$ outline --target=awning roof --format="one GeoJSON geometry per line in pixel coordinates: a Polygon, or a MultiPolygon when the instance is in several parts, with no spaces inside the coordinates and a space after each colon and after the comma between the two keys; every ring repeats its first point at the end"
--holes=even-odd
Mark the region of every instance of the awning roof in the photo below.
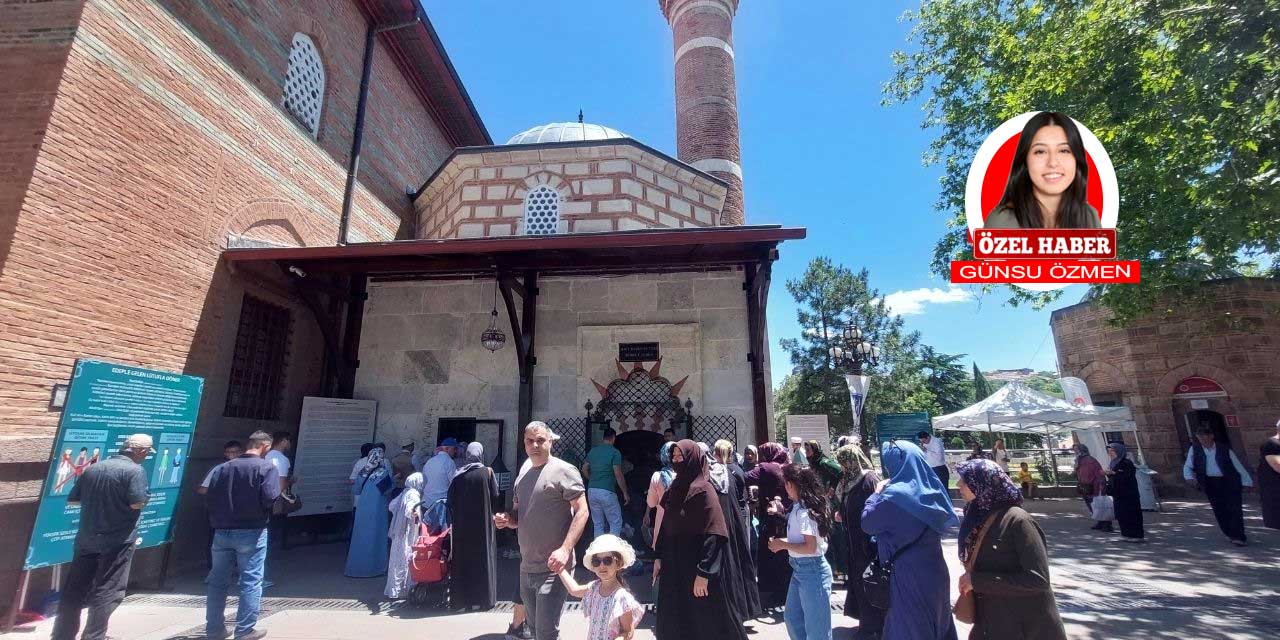
{"type": "Polygon", "coordinates": [[[1131,413],[1127,407],[1078,406],[1030,388],[1021,382],[1014,381],[1007,384],[988,397],[966,408],[953,413],[933,418],[932,422],[935,430],[941,430],[1044,434],[1048,431],[1054,433],[1076,430],[1104,429],[1110,431],[1134,431],[1131,413]]]}
{"type": "Polygon", "coordinates": [[[411,240],[316,247],[286,247],[226,249],[222,258],[229,263],[253,263],[274,262],[318,273],[363,273],[371,276],[486,273],[496,270],[536,270],[543,274],[566,273],[629,273],[723,267],[777,259],[776,246],[785,240],[802,239],[807,235],[805,228],[784,228],[777,226],[726,227],[640,230],[635,231],[435,240],[411,240]]]}

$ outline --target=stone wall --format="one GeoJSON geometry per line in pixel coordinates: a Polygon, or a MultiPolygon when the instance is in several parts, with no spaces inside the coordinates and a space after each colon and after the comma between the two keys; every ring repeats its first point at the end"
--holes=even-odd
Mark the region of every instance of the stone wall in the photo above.
{"type": "Polygon", "coordinates": [[[1219,382],[1230,397],[1209,399],[1211,411],[1238,417],[1239,426],[1227,426],[1233,446],[1251,470],[1256,467],[1261,442],[1273,432],[1280,412],[1280,316],[1280,282],[1261,279],[1236,279],[1203,284],[1203,300],[1190,310],[1183,305],[1165,305],[1171,312],[1154,314],[1122,328],[1110,325],[1110,312],[1089,302],[1054,311],[1051,321],[1061,374],[1080,377],[1087,383],[1095,400],[1102,394],[1118,394],[1120,402],[1131,409],[1148,463],[1163,475],[1164,480],[1178,485],[1188,443],[1183,416],[1190,409],[1189,402],[1172,397],[1176,384],[1189,376],[1204,376],[1219,382]]]}
{"type": "MultiPolygon", "coordinates": [[[[600,396],[592,381],[606,385],[617,376],[617,343],[627,341],[659,341],[663,357],[661,375],[674,383],[686,375],[690,378],[679,395],[694,400],[694,414],[728,414],[737,418],[739,443],[754,442],[743,273],[735,271],[601,277],[552,278],[540,279],[532,406],[535,419],[581,416],[585,401],[599,402],[600,396]]],[[[379,401],[379,438],[389,441],[407,437],[434,443],[439,417],[502,419],[507,430],[505,458],[509,469],[515,462],[518,379],[514,349],[510,345],[492,354],[479,344],[480,333],[488,326],[493,296],[492,281],[373,283],[363,325],[356,397],[379,401]]],[[[512,334],[504,310],[500,309],[498,325],[511,340],[512,334]]]]}
{"type": "MultiPolygon", "coordinates": [[[[60,412],[49,408],[52,386],[67,381],[75,358],[93,357],[206,377],[190,474],[200,474],[218,459],[225,438],[244,438],[256,428],[295,430],[302,396],[318,390],[322,345],[312,316],[275,274],[233,273],[218,260],[230,234],[290,245],[332,245],[336,239],[366,24],[355,2],[156,2],[145,0],[89,0],[81,2],[2,3],[0,9],[1,93],[0,153],[11,149],[10,134],[25,151],[15,157],[20,179],[0,182],[0,442],[0,522],[7,524],[0,549],[0,593],[9,593],[19,569],[60,412]],[[224,418],[226,379],[245,292],[289,308],[293,314],[290,354],[280,419],[263,421],[224,418]],[[304,31],[318,42],[327,68],[326,99],[318,140],[278,107],[293,32],[304,31]],[[30,108],[32,117],[9,118],[30,108]]],[[[404,233],[411,208],[403,188],[424,180],[451,150],[429,111],[379,44],[365,139],[365,170],[355,199],[351,238],[386,241],[404,233]]],[[[174,568],[202,562],[205,532],[199,501],[187,497],[181,510],[174,568]]],[[[148,581],[158,554],[148,549],[135,563],[134,577],[148,581]]]]}
{"type": "Polygon", "coordinates": [[[617,231],[651,228],[707,227],[717,224],[726,193],[725,185],[627,139],[592,142],[519,145],[458,150],[414,201],[418,217],[418,237],[429,239],[520,235],[524,233],[524,198],[529,191],[545,184],[559,193],[559,233],[617,231]]]}

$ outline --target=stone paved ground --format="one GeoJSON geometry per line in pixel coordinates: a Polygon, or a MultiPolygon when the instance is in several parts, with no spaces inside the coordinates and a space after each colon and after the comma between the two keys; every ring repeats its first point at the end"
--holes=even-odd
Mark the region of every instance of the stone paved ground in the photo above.
{"type": "MultiPolygon", "coordinates": [[[[1082,639],[1123,638],[1198,640],[1276,638],[1280,629],[1280,532],[1263,529],[1256,509],[1246,512],[1253,545],[1243,549],[1231,547],[1215,528],[1207,503],[1166,501],[1163,512],[1146,514],[1150,542],[1142,546],[1117,542],[1118,535],[1095,534],[1075,501],[1051,500],[1029,503],[1050,539],[1054,585],[1069,637],[1082,639]]],[[[280,584],[267,592],[266,614],[260,623],[272,638],[303,640],[368,640],[372,638],[454,638],[472,640],[499,640],[509,618],[509,602],[494,612],[450,615],[381,603],[382,579],[354,580],[340,577],[346,547],[329,545],[295,549],[270,562],[270,574],[280,584]]],[[[174,591],[133,593],[113,617],[111,635],[122,640],[182,640],[198,637],[204,620],[201,576],[191,575],[174,580],[174,591]]],[[[569,640],[586,636],[581,616],[572,606],[564,615],[561,634],[569,640]]],[[[752,623],[753,638],[769,640],[786,638],[785,628],[776,620],[752,623]]],[[[49,637],[51,621],[9,635],[42,640],[49,637]]],[[[514,587],[514,565],[505,562],[501,570],[500,596],[514,587]]],[[[836,639],[851,639],[855,621],[837,615],[836,639]]],[[[652,639],[652,617],[647,615],[638,639],[652,639]]],[[[958,569],[953,540],[946,545],[954,576],[958,569]]],[[[842,590],[832,599],[842,603],[842,590]]],[[[642,599],[647,590],[637,587],[642,599]]]]}

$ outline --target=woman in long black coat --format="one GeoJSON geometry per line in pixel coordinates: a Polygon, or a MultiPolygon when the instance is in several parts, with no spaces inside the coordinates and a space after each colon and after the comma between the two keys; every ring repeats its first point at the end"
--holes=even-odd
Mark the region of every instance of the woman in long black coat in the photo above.
{"type": "Polygon", "coordinates": [[[714,488],[709,481],[709,462],[696,442],[687,439],[677,442],[678,455],[672,458],[676,476],[663,496],[664,515],[657,541],[658,561],[655,565],[654,576],[658,583],[655,634],[658,640],[746,640],[745,630],[726,597],[725,571],[729,536],[724,514],[714,488]]]}
{"type": "Polygon", "coordinates": [[[750,547],[748,527],[750,515],[747,508],[745,475],[733,460],[732,444],[725,440],[721,440],[716,443],[714,455],[716,462],[712,465],[709,479],[715,489],[725,519],[728,532],[728,543],[724,574],[726,585],[725,591],[737,620],[744,621],[753,619],[762,615],[755,568],[755,558],[750,547]]]}
{"type": "Polygon", "coordinates": [[[845,445],[836,451],[836,458],[842,469],[842,476],[837,488],[837,497],[840,502],[838,516],[844,524],[845,546],[847,573],[844,615],[859,620],[858,637],[872,637],[881,632],[884,622],[884,611],[868,605],[862,576],[877,551],[876,543],[862,529],[862,513],[868,498],[873,495],[880,478],[869,461],[857,445],[845,445]]]}
{"type": "Polygon", "coordinates": [[[1107,445],[1107,451],[1111,458],[1110,467],[1106,472],[1108,479],[1108,492],[1114,502],[1115,519],[1119,526],[1124,542],[1145,542],[1140,495],[1136,478],[1136,466],[1127,456],[1127,451],[1123,444],[1113,443],[1107,445]]]}
{"type": "Polygon", "coordinates": [[[496,578],[495,531],[492,525],[493,507],[499,500],[498,486],[493,471],[483,463],[483,448],[479,442],[471,442],[466,449],[466,463],[457,470],[448,490],[447,502],[452,530],[452,557],[450,563],[450,603],[455,608],[492,609],[496,603],[496,578]]]}

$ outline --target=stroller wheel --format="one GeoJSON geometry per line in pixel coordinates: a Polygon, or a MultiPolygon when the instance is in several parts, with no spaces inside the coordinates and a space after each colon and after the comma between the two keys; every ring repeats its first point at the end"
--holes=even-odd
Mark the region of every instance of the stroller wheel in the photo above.
{"type": "Polygon", "coordinates": [[[412,605],[419,607],[434,608],[444,608],[447,604],[447,588],[445,582],[430,584],[418,584],[411,590],[409,599],[412,605]]]}

